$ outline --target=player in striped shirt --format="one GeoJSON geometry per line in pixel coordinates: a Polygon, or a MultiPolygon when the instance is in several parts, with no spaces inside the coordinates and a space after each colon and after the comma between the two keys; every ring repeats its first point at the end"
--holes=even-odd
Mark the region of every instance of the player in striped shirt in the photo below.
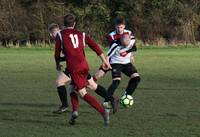
{"type": "Polygon", "coordinates": [[[113,95],[114,93],[114,92],[119,85],[121,80],[121,73],[123,73],[127,76],[131,78],[130,79],[127,86],[125,92],[124,90],[124,94],[131,95],[132,95],[135,90],[137,87],[140,81],[140,77],[138,72],[136,68],[131,62],[131,53],[129,52],[128,54],[127,49],[127,48],[131,49],[135,51],[136,51],[136,46],[134,45],[134,41],[131,40],[131,36],[128,34],[124,34],[120,39],[120,43],[115,42],[115,43],[112,44],[109,50],[107,56],[108,54],[109,61],[111,65],[112,69],[112,84],[109,86],[108,91],[109,95],[113,95]]]}
{"type": "MultiPolygon", "coordinates": [[[[117,42],[120,43],[120,38],[125,34],[129,34],[134,41],[135,41],[135,38],[130,30],[125,29],[126,25],[126,23],[124,19],[119,18],[119,20],[118,18],[115,22],[115,30],[110,33],[109,32],[108,38],[109,46],[110,44],[109,49],[110,47],[111,46],[113,42],[117,42]]],[[[101,65],[98,71],[97,71],[93,77],[93,78],[95,81],[103,77],[109,70],[103,67],[105,66],[101,65]]],[[[134,63],[134,60],[133,53],[132,53],[131,59],[134,63]]],[[[133,52],[133,51],[134,50],[130,49],[126,52],[133,52]]],[[[125,52],[122,54],[121,55],[125,54],[127,53],[125,52]]]]}

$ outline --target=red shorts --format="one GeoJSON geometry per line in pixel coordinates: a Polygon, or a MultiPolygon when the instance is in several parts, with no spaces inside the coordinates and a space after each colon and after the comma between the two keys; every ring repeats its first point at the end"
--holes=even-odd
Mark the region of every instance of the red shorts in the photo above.
{"type": "Polygon", "coordinates": [[[88,77],[88,71],[84,70],[86,71],[82,70],[84,71],[81,71],[70,73],[73,84],[78,88],[78,90],[86,87],[88,84],[87,75],[88,77]]]}

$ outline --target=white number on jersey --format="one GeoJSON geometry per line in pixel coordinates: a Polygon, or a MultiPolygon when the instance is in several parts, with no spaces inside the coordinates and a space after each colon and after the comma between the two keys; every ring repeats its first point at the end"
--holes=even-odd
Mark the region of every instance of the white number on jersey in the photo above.
{"type": "Polygon", "coordinates": [[[78,48],[79,43],[78,39],[78,35],[76,33],[75,35],[71,34],[69,36],[70,38],[74,48],[78,48]]]}

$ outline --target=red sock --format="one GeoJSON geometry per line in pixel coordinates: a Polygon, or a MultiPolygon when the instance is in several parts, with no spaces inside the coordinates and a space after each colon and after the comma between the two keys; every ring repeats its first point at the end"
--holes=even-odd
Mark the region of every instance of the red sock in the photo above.
{"type": "Polygon", "coordinates": [[[100,113],[103,115],[104,113],[104,109],[101,105],[97,100],[96,98],[92,96],[88,93],[83,97],[84,100],[94,108],[100,113]]]}
{"type": "Polygon", "coordinates": [[[73,112],[75,111],[79,111],[78,110],[79,103],[78,96],[75,92],[71,92],[70,97],[71,95],[71,101],[73,112]]]}
{"type": "Polygon", "coordinates": [[[96,77],[94,76],[93,75],[93,80],[96,81],[97,81],[96,77]]]}

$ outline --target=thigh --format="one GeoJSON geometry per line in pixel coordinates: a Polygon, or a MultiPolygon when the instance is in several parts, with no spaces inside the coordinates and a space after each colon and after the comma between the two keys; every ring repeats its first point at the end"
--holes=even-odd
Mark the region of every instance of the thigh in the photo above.
{"type": "Polygon", "coordinates": [[[123,70],[122,71],[126,76],[131,77],[132,74],[137,73],[137,70],[134,65],[133,67],[133,64],[129,63],[128,64],[124,64],[123,66],[123,70]]]}
{"type": "Polygon", "coordinates": [[[121,78],[122,65],[120,64],[111,64],[112,70],[112,79],[119,78],[121,78]]]}
{"type": "Polygon", "coordinates": [[[58,82],[65,83],[66,83],[71,80],[69,76],[64,73],[63,71],[59,71],[58,74],[56,81],[58,82]]]}

